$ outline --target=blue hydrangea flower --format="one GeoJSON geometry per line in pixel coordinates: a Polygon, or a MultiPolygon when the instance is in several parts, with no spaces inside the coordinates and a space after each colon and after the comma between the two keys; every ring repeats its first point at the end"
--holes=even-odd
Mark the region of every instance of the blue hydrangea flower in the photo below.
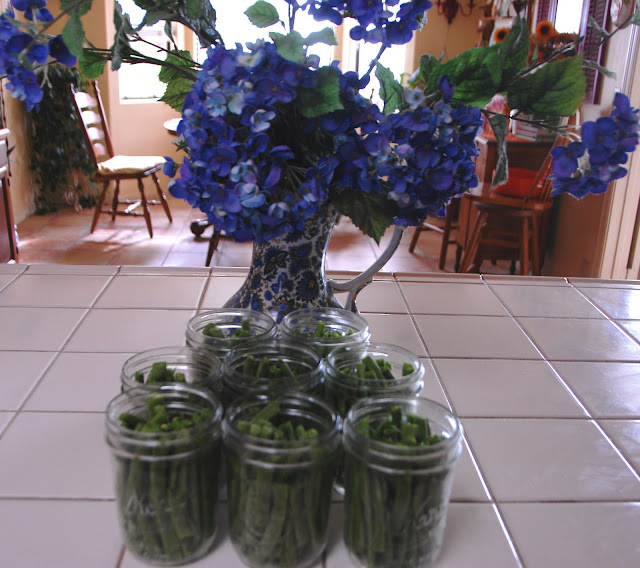
{"type": "Polygon", "coordinates": [[[567,147],[557,147],[552,151],[553,195],[569,193],[576,197],[582,197],[589,193],[604,193],[610,183],[625,176],[628,172],[622,165],[628,161],[628,154],[634,151],[638,145],[640,128],[638,116],[639,110],[632,107],[627,96],[618,92],[614,98],[613,109],[609,117],[601,117],[596,120],[583,123],[581,127],[581,142],[571,142],[567,147]]]}
{"type": "Polygon", "coordinates": [[[76,56],[72,55],[68,48],[64,42],[61,35],[57,35],[50,40],[48,45],[50,54],[52,57],[60,63],[68,67],[74,66],[77,62],[76,56]]]}
{"type": "MultiPolygon", "coordinates": [[[[8,80],[7,87],[12,96],[24,102],[28,110],[36,108],[44,96],[34,71],[37,66],[49,64],[49,56],[67,66],[75,65],[77,60],[69,51],[60,36],[52,37],[40,33],[33,24],[26,25],[14,22],[15,15],[13,10],[6,10],[0,17],[0,76],[6,76],[8,80]]],[[[34,18],[42,22],[52,22],[53,17],[46,8],[46,0],[13,0],[12,5],[15,9],[23,12],[26,19],[33,22],[34,18]]]]}

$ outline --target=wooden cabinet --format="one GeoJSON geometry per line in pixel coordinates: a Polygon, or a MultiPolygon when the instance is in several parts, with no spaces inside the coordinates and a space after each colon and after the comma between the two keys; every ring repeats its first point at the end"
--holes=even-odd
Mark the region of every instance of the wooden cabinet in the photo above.
{"type": "Polygon", "coordinates": [[[17,261],[18,257],[17,241],[12,209],[9,178],[8,155],[8,143],[9,129],[0,129],[0,262],[5,263],[11,261],[17,261]]]}

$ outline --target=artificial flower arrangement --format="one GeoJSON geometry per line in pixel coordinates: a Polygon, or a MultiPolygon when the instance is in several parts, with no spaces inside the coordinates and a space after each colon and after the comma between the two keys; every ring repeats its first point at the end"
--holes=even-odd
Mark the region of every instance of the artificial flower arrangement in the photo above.
{"type": "MultiPolygon", "coordinates": [[[[530,55],[530,33],[523,18],[519,18],[500,42],[488,47],[470,49],[443,63],[427,53],[407,85],[401,85],[378,60],[386,48],[407,43],[425,22],[432,4],[429,0],[287,0],[288,18],[283,22],[272,4],[258,0],[244,13],[257,28],[271,28],[270,41],[249,41],[246,45],[224,46],[216,27],[215,0],[159,0],[135,0],[147,13],[142,23],[135,29],[116,1],[114,17],[116,32],[113,45],[106,50],[87,43],[80,18],[91,6],[91,0],[71,0],[62,4],[62,13],[55,18],[69,17],[62,35],[51,37],[46,33],[54,19],[46,8],[46,0],[12,0],[12,7],[24,17],[17,18],[12,9],[0,16],[0,75],[8,77],[8,91],[31,108],[38,104],[40,93],[33,69],[54,60],[69,66],[77,62],[87,78],[99,77],[109,60],[114,71],[123,63],[154,63],[160,66],[160,79],[168,85],[163,100],[183,113],[178,130],[185,156],[181,164],[168,159],[164,171],[171,177],[170,192],[205,212],[212,224],[238,241],[266,242],[275,237],[300,232],[309,218],[327,208],[350,217],[363,232],[378,241],[388,226],[418,226],[426,216],[441,213],[452,197],[459,196],[478,184],[473,159],[478,153],[474,140],[485,118],[492,125],[501,155],[493,184],[505,183],[507,175],[505,136],[508,117],[484,108],[496,93],[504,94],[516,120],[520,114],[542,116],[541,125],[574,140],[569,146],[554,150],[554,192],[578,196],[605,191],[610,182],[627,174],[624,164],[638,143],[638,114],[624,94],[616,95],[612,116],[583,124],[580,131],[558,125],[558,118],[573,116],[585,97],[584,67],[590,65],[576,49],[582,38],[530,55]],[[332,27],[303,37],[295,28],[296,15],[304,10],[316,20],[338,25],[346,18],[357,20],[350,32],[352,40],[378,43],[380,51],[363,75],[341,69],[338,61],[320,68],[317,57],[307,54],[308,47],[317,43],[336,44],[332,27]],[[206,61],[198,65],[188,52],[176,48],[169,25],[164,26],[174,48],[158,48],[162,58],[152,59],[134,49],[140,27],[160,21],[181,23],[193,30],[208,49],[206,61]],[[379,78],[382,109],[363,94],[373,73],[379,78]]],[[[640,23],[639,10],[617,28],[640,23]]],[[[614,34],[598,28],[601,44],[614,34]]]]}

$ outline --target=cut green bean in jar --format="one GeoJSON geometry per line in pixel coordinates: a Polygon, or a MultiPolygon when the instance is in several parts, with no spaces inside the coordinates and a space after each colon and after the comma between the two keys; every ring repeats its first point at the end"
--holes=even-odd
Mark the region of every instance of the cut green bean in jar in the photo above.
{"type": "Polygon", "coordinates": [[[362,316],[344,309],[336,308],[325,308],[319,307],[300,309],[287,314],[280,324],[280,331],[283,338],[290,340],[301,341],[310,345],[319,352],[322,356],[326,356],[331,350],[339,346],[350,345],[367,341],[371,335],[367,321],[362,316]]]}
{"type": "Polygon", "coordinates": [[[218,475],[220,466],[222,405],[211,393],[203,389],[184,385],[170,384],[151,389],[130,389],[117,396],[108,404],[106,416],[106,438],[114,460],[118,514],[125,543],[133,555],[146,562],[162,565],[176,565],[193,561],[208,553],[214,542],[216,531],[215,511],[218,492],[218,475]]]}
{"type": "Polygon", "coordinates": [[[326,545],[330,503],[335,464],[340,447],[340,417],[320,399],[298,393],[290,393],[277,397],[247,397],[228,409],[223,425],[228,484],[229,534],[234,547],[243,561],[250,566],[264,568],[281,568],[309,566],[318,559],[326,545]]]}
{"type": "Polygon", "coordinates": [[[442,545],[455,464],[461,452],[462,426],[455,416],[436,402],[420,398],[386,397],[364,399],[353,405],[344,423],[343,441],[345,456],[344,487],[344,541],[351,555],[361,564],[370,568],[431,568],[438,556],[442,545]]]}

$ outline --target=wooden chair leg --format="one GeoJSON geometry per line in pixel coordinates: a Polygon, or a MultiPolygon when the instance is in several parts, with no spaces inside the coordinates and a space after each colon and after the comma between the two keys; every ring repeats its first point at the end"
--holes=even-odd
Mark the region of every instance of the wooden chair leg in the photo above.
{"type": "Polygon", "coordinates": [[[454,270],[455,272],[459,272],[460,270],[462,251],[463,250],[461,245],[457,243],[456,244],[456,249],[454,266],[454,270]]]}
{"type": "Polygon", "coordinates": [[[409,251],[411,254],[414,250],[419,236],[421,231],[422,231],[422,226],[417,226],[419,227],[416,227],[412,236],[412,238],[409,245],[409,251]]]}
{"type": "Polygon", "coordinates": [[[482,230],[488,216],[487,212],[483,211],[480,211],[475,219],[472,231],[468,241],[468,245],[464,251],[460,267],[460,272],[467,272],[476,261],[476,256],[479,248],[479,244],[482,230]]]}
{"type": "Polygon", "coordinates": [[[521,275],[529,275],[529,240],[530,236],[529,227],[529,220],[526,216],[522,218],[521,248],[520,260],[521,268],[521,275]]]}
{"type": "Polygon", "coordinates": [[[157,176],[154,171],[151,176],[155,184],[159,199],[167,217],[170,223],[172,222],[172,218],[168,204],[165,195],[160,186],[157,176]]]}
{"type": "Polygon", "coordinates": [[[91,225],[90,229],[90,233],[92,233],[97,225],[98,219],[103,207],[109,183],[108,181],[103,181],[103,188],[96,203],[91,225]]]}
{"type": "Polygon", "coordinates": [[[443,231],[443,238],[441,246],[439,261],[439,267],[442,271],[445,265],[448,246],[450,243],[450,236],[452,227],[458,214],[459,202],[452,200],[448,205],[446,210],[445,223],[443,231]]]}
{"type": "Polygon", "coordinates": [[[531,219],[531,229],[532,233],[531,242],[532,266],[532,274],[539,277],[541,273],[541,260],[540,256],[541,254],[540,245],[538,237],[540,228],[539,219],[537,215],[533,215],[531,219]]]}
{"type": "Polygon", "coordinates": [[[220,231],[215,229],[210,239],[209,245],[207,253],[206,262],[205,266],[210,266],[211,261],[213,254],[217,248],[219,242],[220,236],[220,231]]]}
{"type": "Polygon", "coordinates": [[[143,211],[143,213],[149,234],[151,239],[153,237],[153,233],[150,214],[142,180],[139,176],[138,181],[138,188],[140,193],[141,199],[141,204],[143,211]]]}
{"type": "Polygon", "coordinates": [[[450,228],[450,224],[447,218],[443,232],[439,258],[439,266],[440,270],[444,269],[449,242],[450,228]]]}
{"type": "Polygon", "coordinates": [[[111,220],[115,222],[117,208],[118,208],[119,199],[120,185],[120,181],[116,179],[114,193],[112,200],[112,207],[111,220]]]}

